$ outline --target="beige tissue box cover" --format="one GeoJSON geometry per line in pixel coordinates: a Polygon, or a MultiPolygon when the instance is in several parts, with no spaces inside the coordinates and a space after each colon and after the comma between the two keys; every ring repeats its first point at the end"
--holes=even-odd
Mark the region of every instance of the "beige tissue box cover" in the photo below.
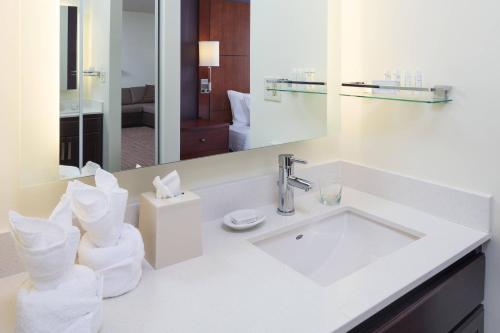
{"type": "Polygon", "coordinates": [[[155,193],[142,193],[141,198],[139,224],[139,228],[144,240],[146,256],[147,261],[156,269],[160,269],[174,264],[194,258],[202,255],[202,221],[201,200],[199,196],[191,192],[185,192],[183,196],[161,200],[157,200],[155,193]]]}

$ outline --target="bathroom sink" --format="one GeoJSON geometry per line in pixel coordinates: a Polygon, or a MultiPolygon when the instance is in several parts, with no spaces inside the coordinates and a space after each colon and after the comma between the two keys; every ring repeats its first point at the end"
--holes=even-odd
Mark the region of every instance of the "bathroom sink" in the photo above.
{"type": "Polygon", "coordinates": [[[352,211],[345,211],[338,214],[324,219],[318,222],[289,231],[255,242],[254,245],[285,264],[323,286],[328,286],[341,279],[359,270],[380,258],[400,249],[417,240],[418,236],[396,229],[352,211]]]}

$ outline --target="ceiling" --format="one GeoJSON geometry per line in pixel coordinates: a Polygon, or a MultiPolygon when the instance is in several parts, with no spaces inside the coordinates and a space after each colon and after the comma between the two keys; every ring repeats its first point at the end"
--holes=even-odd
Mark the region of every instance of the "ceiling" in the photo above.
{"type": "Polygon", "coordinates": [[[154,13],[155,11],[155,0],[123,0],[123,10],[126,11],[144,12],[149,13],[154,13]]]}

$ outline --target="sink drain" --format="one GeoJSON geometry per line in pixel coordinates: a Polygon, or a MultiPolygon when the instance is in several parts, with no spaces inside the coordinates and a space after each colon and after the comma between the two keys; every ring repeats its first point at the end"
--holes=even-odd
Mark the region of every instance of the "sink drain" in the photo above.
{"type": "Polygon", "coordinates": [[[305,236],[301,234],[297,236],[296,239],[296,240],[300,240],[305,236]]]}

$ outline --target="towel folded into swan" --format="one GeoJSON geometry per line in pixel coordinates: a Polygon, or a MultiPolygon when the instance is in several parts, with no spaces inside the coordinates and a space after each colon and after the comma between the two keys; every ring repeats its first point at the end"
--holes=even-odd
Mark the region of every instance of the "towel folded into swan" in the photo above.
{"type": "Polygon", "coordinates": [[[71,198],[73,211],[82,227],[86,232],[81,241],[78,251],[79,263],[89,267],[102,275],[104,280],[103,296],[106,298],[119,296],[133,290],[138,284],[142,275],[142,264],[144,257],[144,245],[141,234],[135,227],[124,223],[128,194],[126,190],[119,187],[117,179],[110,173],[99,168],[95,175],[96,187],[88,186],[76,181],[69,185],[67,193],[71,198]]]}

